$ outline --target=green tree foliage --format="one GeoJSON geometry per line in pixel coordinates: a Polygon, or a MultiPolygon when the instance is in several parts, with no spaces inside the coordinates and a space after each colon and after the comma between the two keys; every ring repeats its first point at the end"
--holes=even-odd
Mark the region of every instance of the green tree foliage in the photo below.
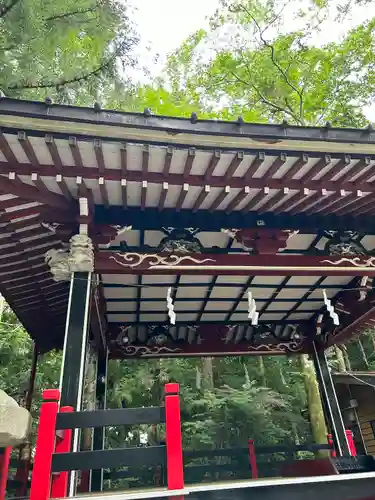
{"type": "Polygon", "coordinates": [[[37,100],[49,96],[54,100],[76,104],[92,104],[94,99],[100,100],[103,89],[119,79],[127,68],[134,65],[133,49],[138,41],[128,16],[128,5],[127,1],[107,0],[67,0],[63,2],[51,0],[0,0],[0,89],[8,96],[20,97],[37,100]]]}
{"type": "Polygon", "coordinates": [[[286,120],[298,124],[318,125],[328,121],[337,126],[362,126],[367,122],[362,109],[371,104],[374,97],[374,37],[375,17],[349,31],[344,39],[321,46],[314,45],[310,39],[312,33],[318,32],[320,23],[326,18],[331,2],[318,3],[298,12],[293,19],[283,19],[283,11],[287,5],[273,0],[235,0],[221,2],[221,6],[213,17],[208,31],[200,30],[189,37],[169,59],[165,80],[161,89],[158,81],[154,87],[139,90],[138,97],[142,97],[142,105],[154,105],[157,112],[163,109],[161,103],[168,103],[164,111],[184,116],[193,108],[204,116],[232,119],[241,114],[246,121],[270,122],[286,120]],[[302,27],[292,31],[294,25],[302,27]]]}
{"type": "MultiPolygon", "coordinates": [[[[20,405],[24,406],[26,396],[29,386],[29,382],[34,346],[31,339],[9,307],[6,305],[0,321],[0,388],[16,400],[20,405]]],[[[41,396],[44,389],[58,387],[61,363],[61,353],[53,351],[39,357],[33,398],[31,410],[33,418],[34,437],[39,413],[40,405],[42,400],[41,396]]]]}
{"type": "MultiPolygon", "coordinates": [[[[164,78],[130,90],[125,77],[127,68],[134,65],[132,51],[137,42],[128,14],[128,2],[113,0],[68,0],[63,3],[50,0],[0,0],[0,87],[7,96],[39,99],[50,96],[59,102],[78,104],[92,104],[93,100],[101,100],[106,106],[131,111],[141,111],[147,106],[160,115],[186,116],[196,111],[201,118],[233,119],[240,115],[247,121],[271,122],[285,120],[299,124],[320,124],[330,120],[334,125],[362,126],[366,121],[363,110],[374,97],[374,18],[354,28],[341,40],[321,46],[312,45],[309,37],[327,15],[332,1],[313,0],[286,24],[282,14],[285,7],[274,0],[227,0],[222,2],[207,31],[201,30],[189,37],[169,59],[164,78]],[[294,19],[303,25],[303,29],[294,29],[294,19]]],[[[192,448],[243,446],[247,438],[253,438],[259,443],[304,442],[312,440],[308,413],[312,371],[305,359],[281,357],[245,358],[110,361],[108,406],[112,408],[158,405],[163,397],[163,387],[166,382],[175,381],[181,383],[184,446],[192,448]]],[[[32,342],[11,311],[6,308],[0,324],[0,387],[21,402],[25,392],[33,348],[32,342]]],[[[149,444],[163,440],[163,428],[135,426],[108,430],[108,446],[139,445],[146,434],[149,444]]],[[[369,336],[332,357],[332,367],[342,370],[349,357],[355,368],[375,365],[373,336],[369,336]]],[[[52,352],[39,359],[33,413],[36,417],[42,389],[57,386],[62,354],[52,352]]],[[[85,401],[87,408],[92,407],[93,377],[88,365],[85,401]]],[[[338,7],[337,15],[345,16],[359,3],[354,0],[338,7]]],[[[323,440],[325,431],[321,425],[321,432],[314,435],[317,441],[323,440]]],[[[313,395],[318,407],[316,389],[313,395]]],[[[315,421],[316,415],[312,413],[310,419],[315,421]]]]}
{"type": "MultiPolygon", "coordinates": [[[[292,423],[297,425],[298,433],[302,442],[310,439],[309,422],[303,418],[301,412],[306,407],[303,380],[299,371],[297,359],[279,358],[265,358],[267,377],[270,382],[269,387],[263,387],[259,382],[258,358],[231,358],[215,359],[213,366],[213,385],[199,383],[202,373],[197,378],[197,371],[201,371],[202,364],[199,360],[179,359],[172,360],[122,361],[111,361],[108,393],[110,405],[115,408],[123,405],[130,407],[158,405],[163,397],[163,385],[170,381],[181,383],[182,406],[182,414],[185,447],[198,448],[234,446],[243,446],[246,439],[252,438],[259,442],[274,443],[294,440],[292,423]]],[[[120,435],[120,430],[115,430],[110,439],[112,446],[124,440],[129,429],[125,429],[120,435]]],[[[142,428],[143,432],[151,433],[151,429],[142,428]]]]}

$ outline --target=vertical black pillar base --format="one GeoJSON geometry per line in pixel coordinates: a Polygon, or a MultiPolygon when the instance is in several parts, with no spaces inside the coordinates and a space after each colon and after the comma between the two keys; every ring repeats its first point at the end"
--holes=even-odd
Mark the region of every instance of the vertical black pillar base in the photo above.
{"type": "Polygon", "coordinates": [[[346,456],[350,455],[349,445],[347,439],[343,420],[334,385],[324,350],[319,349],[319,348],[314,341],[313,348],[313,360],[315,368],[324,411],[327,424],[333,440],[338,456],[346,456]]]}
{"type": "MultiPolygon", "coordinates": [[[[83,272],[73,272],[71,279],[65,334],[60,389],[61,393],[60,406],[71,406],[77,411],[81,411],[84,384],[86,353],[88,342],[89,317],[91,298],[91,273],[83,272]]],[[[76,485],[76,472],[74,471],[70,474],[69,489],[69,496],[74,496],[76,485]]],[[[79,451],[80,441],[80,434],[78,429],[73,432],[72,451],[79,451]]]]}
{"type": "MultiPolygon", "coordinates": [[[[107,349],[98,351],[97,369],[96,390],[97,409],[102,410],[106,408],[107,373],[108,361],[108,354],[107,349]]],[[[91,492],[103,492],[104,476],[103,469],[91,470],[91,492]]],[[[93,450],[100,450],[104,449],[105,443],[105,427],[94,428],[93,441],[93,450]]]]}

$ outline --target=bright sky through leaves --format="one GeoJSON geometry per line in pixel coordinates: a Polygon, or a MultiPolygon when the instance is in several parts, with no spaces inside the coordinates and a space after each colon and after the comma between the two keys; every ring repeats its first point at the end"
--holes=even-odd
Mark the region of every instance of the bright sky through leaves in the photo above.
{"type": "MultiPolygon", "coordinates": [[[[142,60],[141,64],[149,69],[152,75],[157,75],[162,72],[167,55],[173,51],[191,34],[201,28],[207,26],[207,18],[214,13],[219,4],[219,0],[138,0],[135,17],[141,37],[140,55],[142,60]],[[153,59],[158,55],[158,60],[153,59]]],[[[372,8],[371,3],[361,6],[357,5],[345,19],[339,23],[328,19],[324,24],[321,31],[311,38],[311,43],[320,45],[338,40],[345,36],[351,28],[363,22],[372,15],[368,10],[372,8]]],[[[290,19],[294,17],[297,1],[292,0],[284,11],[284,19],[290,19]]],[[[371,120],[375,120],[375,105],[366,113],[371,120]]],[[[332,1],[333,9],[338,2],[332,1]]],[[[138,76],[143,80],[142,76],[138,76]]]]}

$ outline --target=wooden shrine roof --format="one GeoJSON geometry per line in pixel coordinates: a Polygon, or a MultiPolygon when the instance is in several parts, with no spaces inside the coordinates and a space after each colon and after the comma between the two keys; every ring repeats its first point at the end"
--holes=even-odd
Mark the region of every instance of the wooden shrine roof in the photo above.
{"type": "MultiPolygon", "coordinates": [[[[62,345],[69,284],[54,281],[44,259],[46,250],[65,246],[77,231],[79,222],[78,197],[85,193],[94,212],[91,229],[98,256],[99,298],[114,355],[123,356],[125,348],[118,343],[118,336],[126,334],[128,343],[138,342],[134,352],[147,355],[138,349],[153,327],[167,325],[166,292],[172,288],[178,324],[169,330],[171,338],[189,347],[191,355],[198,355],[205,341],[213,346],[219,337],[224,343],[217,352],[239,353],[257,340],[255,345],[272,345],[264,351],[280,353],[275,346],[290,340],[296,324],[310,329],[324,308],[321,290],[326,289],[328,297],[343,299],[345,339],[367,327],[372,321],[371,284],[368,297],[353,312],[347,302],[358,303],[358,276],[372,275],[372,261],[350,262],[351,268],[334,273],[314,272],[317,257],[325,253],[330,235],[324,231],[353,231],[355,240],[366,254],[374,251],[375,132],[371,130],[299,127],[282,124],[253,124],[199,120],[195,115],[188,119],[152,116],[147,109],[143,114],[134,114],[40,103],[1,98],[0,105],[0,290],[42,350],[62,345]],[[217,262],[228,263],[220,271],[192,273],[182,270],[168,274],[154,270],[109,268],[108,259],[125,252],[138,255],[160,253],[160,246],[174,228],[188,228],[199,247],[197,253],[217,256],[217,262]],[[231,273],[229,264],[248,257],[250,252],[234,233],[248,230],[290,232],[290,238],[275,251],[279,255],[310,259],[310,268],[295,276],[290,271],[270,273],[240,271],[231,273]],[[256,302],[261,330],[250,327],[247,317],[247,292],[250,287],[256,302]]],[[[266,257],[257,261],[266,269],[274,257],[266,253],[266,257]]]]}

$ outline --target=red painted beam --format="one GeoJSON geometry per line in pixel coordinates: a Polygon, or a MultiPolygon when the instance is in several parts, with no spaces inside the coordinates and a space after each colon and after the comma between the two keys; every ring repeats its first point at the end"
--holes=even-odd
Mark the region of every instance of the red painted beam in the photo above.
{"type": "Polygon", "coordinates": [[[160,274],[221,275],[238,275],[323,276],[333,275],[342,276],[375,276],[375,257],[367,257],[345,258],[333,256],[282,255],[257,255],[235,254],[226,255],[208,254],[192,254],[188,255],[170,254],[123,253],[106,251],[97,253],[95,257],[95,272],[106,274],[160,274]]]}
{"type": "Polygon", "coordinates": [[[298,341],[267,339],[259,340],[255,343],[246,339],[247,325],[204,324],[188,327],[194,330],[194,339],[189,343],[187,334],[185,340],[174,341],[170,337],[167,343],[161,346],[157,345],[153,346],[134,343],[124,343],[123,339],[126,335],[126,328],[120,324],[108,324],[110,340],[108,343],[109,354],[112,359],[137,358],[182,357],[193,357],[206,356],[219,357],[223,356],[280,355],[310,352],[310,341],[302,339],[298,341]]]}
{"type": "MultiPolygon", "coordinates": [[[[186,183],[192,186],[201,186],[208,184],[212,187],[222,187],[229,186],[233,188],[242,188],[250,183],[253,189],[262,189],[266,186],[270,189],[282,189],[287,186],[291,189],[301,190],[307,188],[313,191],[320,191],[323,187],[320,180],[312,180],[306,175],[300,179],[258,178],[237,177],[233,176],[228,178],[224,175],[212,176],[209,182],[205,181],[205,176],[185,172],[185,174],[169,173],[167,179],[170,185],[182,185],[186,183]]],[[[120,181],[124,178],[123,172],[119,169],[106,168],[100,173],[98,168],[92,167],[78,166],[64,166],[64,178],[75,178],[79,175],[85,179],[97,179],[102,176],[105,180],[120,181]]],[[[324,181],[324,187],[328,192],[344,190],[352,192],[360,190],[366,193],[375,191],[375,184],[361,181],[357,182],[341,182],[339,178],[337,181],[324,181]]],[[[167,180],[163,172],[145,172],[128,169],[126,175],[127,182],[138,182],[147,181],[151,183],[161,184],[167,180]]],[[[31,175],[30,163],[18,163],[11,166],[6,162],[0,162],[0,171],[5,175],[12,171],[17,175],[31,175]]],[[[40,201],[42,195],[50,194],[57,206],[61,203],[68,203],[64,196],[51,193],[42,193],[32,186],[24,184],[28,191],[28,196],[24,196],[26,191],[19,195],[26,199],[30,199],[33,191],[40,201]]],[[[37,172],[40,177],[56,177],[56,169],[54,165],[41,165],[37,172]]],[[[5,177],[1,177],[7,181],[11,182],[5,177]]]]}

